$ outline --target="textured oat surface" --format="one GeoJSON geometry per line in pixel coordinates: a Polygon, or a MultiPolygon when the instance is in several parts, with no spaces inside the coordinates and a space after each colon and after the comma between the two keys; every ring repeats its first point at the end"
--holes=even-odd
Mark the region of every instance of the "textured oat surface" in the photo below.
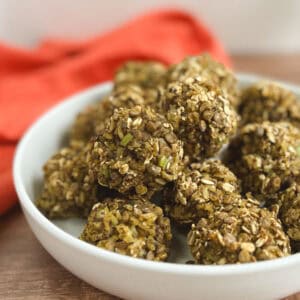
{"type": "Polygon", "coordinates": [[[255,123],[260,123],[264,121],[273,121],[271,122],[285,121],[293,123],[295,126],[300,127],[300,103],[294,94],[288,90],[276,83],[267,81],[261,81],[247,88],[242,91],[241,100],[239,111],[241,115],[242,124],[255,123]]]}
{"type": "Polygon", "coordinates": [[[107,120],[103,134],[96,137],[90,141],[89,146],[90,147],[88,161],[90,168],[93,172],[101,185],[118,190],[121,193],[131,196],[141,196],[148,199],[156,192],[162,189],[166,183],[176,180],[183,167],[182,161],[183,155],[182,143],[174,133],[172,127],[163,116],[158,114],[149,107],[136,106],[131,109],[120,109],[115,111],[111,118],[107,120]]]}
{"type": "Polygon", "coordinates": [[[244,263],[273,259],[279,257],[288,256],[291,252],[289,239],[284,232],[281,223],[274,214],[265,208],[260,208],[257,201],[250,199],[242,199],[230,208],[225,208],[212,214],[207,218],[203,218],[195,225],[193,224],[191,230],[188,235],[188,242],[195,260],[199,263],[204,264],[221,264],[244,263]]]}
{"type": "Polygon", "coordinates": [[[71,129],[70,136],[71,143],[76,143],[80,142],[86,143],[91,137],[100,133],[104,128],[104,124],[106,119],[110,117],[113,113],[115,109],[122,107],[131,108],[137,105],[144,105],[145,101],[144,95],[144,91],[138,86],[131,83],[130,85],[113,87],[114,88],[110,95],[101,100],[102,101],[86,108],[83,112],[78,115],[71,129]]]}
{"type": "Polygon", "coordinates": [[[222,90],[199,77],[190,77],[182,81],[178,81],[168,84],[164,104],[168,121],[173,125],[175,132],[184,143],[185,154],[190,156],[191,160],[201,160],[207,157],[210,157],[217,153],[221,148],[235,132],[237,125],[237,115],[234,109],[229,102],[222,90]]]}
{"type": "Polygon", "coordinates": [[[237,198],[236,193],[239,193],[240,189],[239,182],[235,175],[219,160],[210,159],[212,160],[207,160],[202,163],[194,163],[184,170],[172,188],[168,188],[166,191],[165,202],[165,210],[170,217],[180,224],[190,224],[197,221],[202,217],[206,217],[224,206],[232,206],[237,198]]]}
{"type": "Polygon", "coordinates": [[[92,206],[103,198],[108,192],[105,188],[98,185],[93,175],[88,169],[86,161],[85,162],[86,149],[81,150],[70,148],[64,148],[47,161],[44,167],[44,172],[45,176],[44,181],[44,187],[41,196],[37,199],[36,204],[40,210],[50,218],[63,217],[71,217],[76,216],[83,217],[87,217],[92,206]]]}
{"type": "Polygon", "coordinates": [[[294,182],[289,188],[282,192],[280,198],[279,203],[280,207],[279,212],[279,216],[282,222],[286,229],[287,233],[292,240],[299,242],[300,240],[300,187],[298,182],[294,182]]]}
{"type": "Polygon", "coordinates": [[[269,201],[271,198],[276,197],[278,192],[289,186],[292,181],[299,176],[300,168],[300,159],[298,149],[300,142],[300,131],[295,127],[289,123],[283,122],[265,122],[246,125],[241,129],[238,135],[234,138],[229,147],[229,160],[233,170],[241,179],[244,192],[251,192],[265,202],[269,201]]]}
{"type": "Polygon", "coordinates": [[[161,208],[147,201],[133,201],[117,198],[113,199],[108,199],[101,203],[95,204],[90,214],[86,225],[80,237],[83,240],[108,250],[134,257],[158,261],[163,261],[168,259],[170,242],[172,237],[169,219],[164,216],[161,208]]]}
{"type": "Polygon", "coordinates": [[[237,106],[239,101],[239,92],[237,86],[237,80],[235,76],[231,70],[225,67],[221,64],[212,59],[210,55],[206,54],[198,56],[192,57],[188,57],[178,64],[171,66],[167,74],[167,83],[181,81],[191,77],[200,77],[204,80],[209,81],[218,86],[222,88],[228,95],[229,100],[233,106],[237,106]]]}

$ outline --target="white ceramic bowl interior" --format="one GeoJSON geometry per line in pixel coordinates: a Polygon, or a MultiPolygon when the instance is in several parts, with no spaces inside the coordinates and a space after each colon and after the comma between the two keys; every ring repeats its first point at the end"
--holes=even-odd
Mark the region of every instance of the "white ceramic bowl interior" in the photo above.
{"type": "MultiPolygon", "coordinates": [[[[111,83],[105,83],[73,96],[52,109],[39,119],[27,132],[20,143],[16,152],[14,164],[14,181],[23,211],[32,230],[45,249],[62,265],[75,275],[94,286],[111,294],[128,299],[170,299],[174,300],[189,299],[278,299],[293,293],[300,291],[300,254],[295,254],[289,257],[268,261],[249,264],[217,266],[187,265],[182,263],[190,258],[182,236],[178,235],[174,242],[176,250],[176,259],[172,256],[170,260],[177,263],[155,262],[132,258],[104,250],[81,241],[77,238],[82,228],[84,222],[79,219],[73,219],[58,221],[52,221],[43,216],[33,203],[36,196],[40,191],[42,179],[42,167],[46,160],[58,150],[64,143],[69,128],[78,112],[88,105],[98,100],[108,93],[111,89],[111,83]]],[[[239,81],[242,87],[262,79],[253,75],[239,75],[239,81]]],[[[300,97],[300,88],[293,85],[284,84],[300,97]]]]}

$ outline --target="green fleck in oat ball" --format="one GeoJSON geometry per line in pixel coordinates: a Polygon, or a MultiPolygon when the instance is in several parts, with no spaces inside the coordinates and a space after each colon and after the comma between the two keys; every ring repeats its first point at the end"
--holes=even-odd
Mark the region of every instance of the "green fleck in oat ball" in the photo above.
{"type": "Polygon", "coordinates": [[[93,205],[110,194],[108,190],[98,185],[92,174],[88,169],[85,161],[86,157],[85,149],[81,150],[70,148],[64,148],[47,161],[44,167],[44,184],[42,193],[36,202],[37,207],[47,216],[51,218],[62,218],[75,216],[86,217],[89,213],[93,205]]]}
{"type": "Polygon", "coordinates": [[[89,216],[88,221],[80,237],[83,240],[102,248],[122,254],[138,258],[142,258],[150,260],[163,261],[167,259],[169,252],[169,245],[172,237],[169,219],[164,216],[161,208],[147,201],[133,201],[118,198],[114,199],[109,199],[101,203],[97,203],[93,208],[89,216]]]}
{"type": "Polygon", "coordinates": [[[299,242],[300,240],[300,185],[294,182],[289,188],[282,192],[279,200],[281,205],[279,212],[279,216],[284,226],[289,237],[293,240],[299,242]]]}
{"type": "Polygon", "coordinates": [[[222,264],[245,263],[273,259],[286,256],[291,253],[289,239],[284,232],[280,221],[271,212],[264,208],[260,208],[254,200],[246,199],[242,199],[240,205],[232,207],[230,210],[219,211],[213,214],[208,218],[203,218],[195,225],[193,224],[191,230],[188,235],[188,243],[195,261],[200,264],[222,264]]]}
{"type": "Polygon", "coordinates": [[[238,104],[239,99],[238,94],[237,80],[234,75],[232,71],[227,68],[222,64],[216,61],[208,54],[204,54],[204,55],[188,57],[181,62],[170,67],[167,76],[167,82],[183,81],[191,77],[200,77],[204,80],[209,81],[221,89],[228,94],[228,99],[235,108],[238,104]]]}
{"type": "Polygon", "coordinates": [[[202,217],[207,217],[212,214],[227,207],[227,209],[233,205],[238,198],[236,193],[239,193],[239,184],[238,180],[234,174],[218,160],[207,160],[202,163],[195,163],[190,165],[190,167],[185,169],[179,177],[174,185],[173,189],[169,190],[165,196],[166,205],[165,210],[170,217],[180,224],[190,224],[197,221],[202,217]]]}
{"type": "Polygon", "coordinates": [[[104,127],[104,123],[106,119],[110,117],[113,113],[114,109],[121,107],[125,107],[130,108],[137,105],[144,105],[144,93],[140,87],[135,85],[128,85],[124,86],[115,87],[111,94],[106,97],[100,102],[87,107],[85,110],[79,113],[71,129],[70,137],[72,145],[79,143],[85,143],[93,136],[100,132],[104,127]]]}
{"type": "Polygon", "coordinates": [[[198,161],[216,154],[235,132],[237,125],[237,115],[225,96],[221,90],[198,78],[189,78],[184,81],[176,82],[169,84],[166,92],[166,96],[163,105],[165,109],[167,119],[173,126],[175,132],[184,143],[185,154],[189,156],[192,160],[198,161]]]}
{"type": "Polygon", "coordinates": [[[99,184],[116,190],[131,197],[140,196],[150,199],[153,193],[162,189],[166,183],[176,180],[183,167],[182,161],[183,155],[182,143],[176,136],[171,125],[166,121],[164,117],[148,107],[137,106],[130,109],[121,108],[115,111],[111,118],[107,120],[104,131],[95,138],[90,141],[89,146],[90,147],[88,161],[90,167],[98,180],[99,184]]]}
{"type": "Polygon", "coordinates": [[[249,124],[242,128],[238,135],[234,138],[229,147],[229,162],[235,174],[241,179],[244,192],[251,192],[261,200],[266,201],[288,185],[295,177],[299,176],[300,170],[300,157],[298,151],[300,143],[300,131],[289,123],[281,122],[276,123],[266,122],[259,124],[249,124]]]}
{"type": "Polygon", "coordinates": [[[298,101],[293,93],[281,86],[273,82],[261,81],[247,88],[242,92],[241,99],[241,103],[239,107],[239,111],[241,115],[243,124],[254,123],[260,123],[264,121],[273,121],[271,122],[285,121],[292,122],[295,126],[300,127],[300,102],[298,101]]]}

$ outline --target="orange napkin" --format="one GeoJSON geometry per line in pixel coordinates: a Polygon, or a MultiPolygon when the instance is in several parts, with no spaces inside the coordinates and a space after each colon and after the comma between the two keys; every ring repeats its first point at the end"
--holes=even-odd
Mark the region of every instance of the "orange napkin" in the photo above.
{"type": "Polygon", "coordinates": [[[11,48],[5,45],[0,45],[0,215],[9,209],[17,200],[12,181],[12,159],[16,144],[29,125],[41,114],[70,94],[105,80],[111,79],[117,67],[125,61],[134,59],[141,60],[157,60],[167,64],[179,62],[184,56],[208,52],[218,60],[228,65],[229,59],[221,45],[203,23],[184,12],[175,10],[164,10],[144,15],[107,34],[85,41],[75,41],[47,40],[34,50],[28,50],[11,48]]]}

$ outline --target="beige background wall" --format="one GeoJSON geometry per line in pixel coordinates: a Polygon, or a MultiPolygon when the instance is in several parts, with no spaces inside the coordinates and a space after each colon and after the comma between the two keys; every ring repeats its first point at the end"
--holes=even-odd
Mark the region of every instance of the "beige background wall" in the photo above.
{"type": "Polygon", "coordinates": [[[31,46],[46,36],[84,38],[109,29],[137,14],[150,8],[174,6],[180,6],[203,18],[215,31],[230,51],[235,53],[256,52],[295,52],[300,50],[300,0],[294,0],[174,0],[155,0],[149,1],[133,0],[15,0],[0,0],[0,39],[13,44],[31,46]]]}

